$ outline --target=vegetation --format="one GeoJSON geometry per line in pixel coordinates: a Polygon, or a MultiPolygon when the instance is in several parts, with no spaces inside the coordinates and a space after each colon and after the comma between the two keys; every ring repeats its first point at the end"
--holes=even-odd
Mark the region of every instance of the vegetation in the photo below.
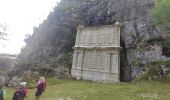
{"type": "MultiPolygon", "coordinates": [[[[170,7],[170,1],[168,0],[157,0],[155,6],[153,10],[153,14],[154,22],[156,25],[160,26],[160,28],[164,30],[164,33],[170,34],[170,9],[169,11],[170,7]]],[[[170,38],[168,38],[164,40],[163,43],[163,55],[168,56],[166,57],[170,57],[170,38]]]]}
{"type": "Polygon", "coordinates": [[[163,41],[163,38],[159,37],[151,37],[153,38],[149,38],[149,39],[145,41],[148,43],[152,43],[159,42],[163,41]]]}
{"type": "Polygon", "coordinates": [[[154,21],[157,25],[161,25],[165,28],[169,30],[170,30],[170,9],[169,11],[170,7],[170,1],[168,0],[157,0],[157,1],[153,10],[153,13],[154,21]]]}
{"type": "Polygon", "coordinates": [[[164,40],[163,45],[163,55],[168,56],[166,57],[170,57],[170,38],[168,38],[164,40]]]}
{"type": "Polygon", "coordinates": [[[170,75],[169,77],[170,73],[170,61],[155,61],[157,62],[152,62],[147,64],[145,67],[145,71],[146,73],[144,75],[139,78],[139,79],[150,80],[160,80],[166,82],[170,82],[170,75]]]}
{"type": "MultiPolygon", "coordinates": [[[[105,84],[92,82],[86,81],[65,80],[62,80],[50,78],[51,79],[47,79],[47,89],[45,93],[42,97],[42,100],[169,100],[170,97],[169,93],[170,87],[169,83],[165,83],[150,81],[144,81],[132,83],[121,83],[105,84]]],[[[13,94],[14,90],[9,88],[7,90],[7,100],[10,100],[13,94]]],[[[29,97],[28,100],[34,100],[34,95],[35,89],[30,89],[29,93],[29,97]]]]}
{"type": "Polygon", "coordinates": [[[146,43],[151,44],[158,43],[162,43],[162,55],[169,57],[170,57],[170,38],[168,37],[164,38],[160,37],[151,37],[153,38],[148,38],[150,39],[146,40],[146,43]]]}
{"type": "Polygon", "coordinates": [[[7,30],[7,26],[6,25],[0,24],[0,40],[5,40],[6,38],[4,37],[8,34],[6,32],[7,30]]]}

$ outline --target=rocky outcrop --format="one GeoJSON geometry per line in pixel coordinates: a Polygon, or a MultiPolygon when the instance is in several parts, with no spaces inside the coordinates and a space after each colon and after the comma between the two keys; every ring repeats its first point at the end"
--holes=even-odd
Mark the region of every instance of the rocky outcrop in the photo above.
{"type": "MultiPolygon", "coordinates": [[[[148,40],[154,38],[164,38],[165,35],[157,27],[153,25],[152,21],[151,12],[152,14],[151,9],[153,8],[155,0],[118,0],[115,8],[117,12],[116,15],[118,20],[122,22],[123,26],[122,33],[122,40],[124,41],[127,54],[127,58],[128,66],[130,67],[129,72],[131,69],[132,77],[134,77],[140,74],[142,69],[143,65],[150,62],[164,60],[168,60],[168,58],[162,55],[162,41],[153,41],[153,43],[151,44],[147,43],[148,40]]],[[[125,67],[125,72],[127,71],[125,67]]]]}
{"type": "Polygon", "coordinates": [[[4,82],[5,84],[9,82],[8,81],[12,78],[9,76],[8,75],[15,67],[17,60],[17,55],[4,54],[0,54],[0,82],[4,82]]]}
{"type": "Polygon", "coordinates": [[[148,43],[149,40],[155,38],[164,38],[166,35],[158,28],[152,23],[151,10],[153,8],[155,0],[62,0],[60,3],[48,17],[39,27],[34,30],[33,36],[29,38],[27,42],[27,46],[23,49],[20,56],[24,61],[28,63],[32,63],[36,65],[43,64],[49,64],[55,69],[61,68],[71,69],[72,54],[73,50],[72,49],[75,41],[76,29],[77,25],[92,26],[106,25],[115,23],[116,20],[122,23],[121,42],[121,46],[123,47],[121,55],[121,81],[129,81],[134,77],[140,75],[142,72],[143,66],[147,63],[155,61],[164,60],[168,60],[169,58],[162,55],[162,40],[158,41],[156,39],[152,43],[148,43]]]}

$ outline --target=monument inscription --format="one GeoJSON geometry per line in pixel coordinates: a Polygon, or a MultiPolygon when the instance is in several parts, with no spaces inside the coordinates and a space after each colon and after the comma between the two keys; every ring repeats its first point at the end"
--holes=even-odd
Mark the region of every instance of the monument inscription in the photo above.
{"type": "Polygon", "coordinates": [[[105,82],[119,82],[120,70],[119,72],[120,62],[120,30],[121,24],[117,22],[113,25],[109,25],[94,27],[85,27],[87,28],[78,27],[77,32],[76,43],[74,48],[73,63],[71,71],[72,76],[76,78],[76,79],[80,79],[96,81],[105,82]]]}

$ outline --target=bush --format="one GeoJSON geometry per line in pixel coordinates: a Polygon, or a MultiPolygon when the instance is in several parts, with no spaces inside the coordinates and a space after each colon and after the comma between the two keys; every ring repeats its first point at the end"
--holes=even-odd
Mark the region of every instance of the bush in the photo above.
{"type": "Polygon", "coordinates": [[[170,38],[166,38],[168,39],[164,40],[163,45],[163,53],[162,51],[163,55],[164,55],[168,57],[170,57],[170,38]]]}
{"type": "Polygon", "coordinates": [[[148,80],[157,80],[166,81],[170,82],[170,61],[156,61],[158,62],[154,62],[148,63],[145,67],[145,73],[141,78],[141,79],[148,80]]]}
{"type": "Polygon", "coordinates": [[[153,10],[153,15],[154,21],[157,25],[161,25],[165,28],[169,28],[167,29],[170,30],[170,9],[169,11],[170,7],[170,0],[157,0],[157,1],[153,10]]]}
{"type": "Polygon", "coordinates": [[[164,40],[163,38],[159,37],[151,37],[153,38],[149,38],[149,39],[145,41],[148,43],[160,42],[164,40]]]}

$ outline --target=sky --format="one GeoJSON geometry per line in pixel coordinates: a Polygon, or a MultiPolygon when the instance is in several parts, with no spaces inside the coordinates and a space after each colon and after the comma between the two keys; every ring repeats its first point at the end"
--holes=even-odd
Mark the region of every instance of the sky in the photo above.
{"type": "Polygon", "coordinates": [[[8,34],[7,39],[9,40],[0,40],[0,53],[16,54],[20,53],[21,47],[22,49],[25,45],[24,38],[25,40],[25,35],[34,33],[33,32],[33,27],[36,26],[36,27],[46,19],[49,13],[50,13],[60,0],[0,0],[0,23],[8,26],[8,30],[7,32],[8,34]]]}

